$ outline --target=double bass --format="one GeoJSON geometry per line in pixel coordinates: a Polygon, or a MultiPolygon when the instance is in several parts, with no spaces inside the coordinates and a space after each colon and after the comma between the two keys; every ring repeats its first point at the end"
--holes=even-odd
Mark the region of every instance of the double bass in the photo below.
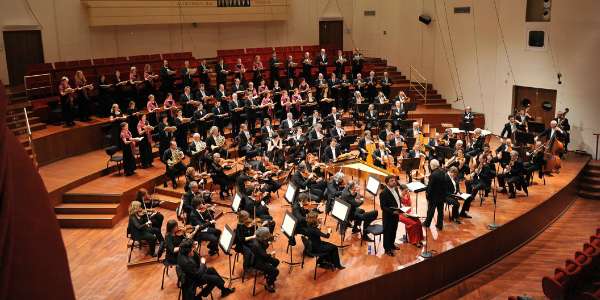
{"type": "Polygon", "coordinates": [[[552,138],[548,140],[546,146],[545,145],[544,160],[546,161],[545,168],[546,172],[553,173],[559,173],[561,166],[561,160],[560,156],[564,151],[564,145],[561,141],[557,139],[556,133],[552,138]]]}

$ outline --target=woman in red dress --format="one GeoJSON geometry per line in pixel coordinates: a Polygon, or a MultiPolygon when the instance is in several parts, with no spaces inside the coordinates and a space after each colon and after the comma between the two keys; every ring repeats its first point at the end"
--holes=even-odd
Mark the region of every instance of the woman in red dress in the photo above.
{"type": "MultiPolygon", "coordinates": [[[[415,218],[408,215],[411,211],[410,209],[405,213],[399,215],[399,221],[405,224],[405,229],[408,237],[408,241],[412,244],[419,248],[422,247],[422,242],[424,239],[421,222],[419,218],[415,218]]],[[[406,185],[402,184],[400,185],[401,201],[402,207],[406,206],[411,207],[411,200],[409,191],[406,185]]]]}

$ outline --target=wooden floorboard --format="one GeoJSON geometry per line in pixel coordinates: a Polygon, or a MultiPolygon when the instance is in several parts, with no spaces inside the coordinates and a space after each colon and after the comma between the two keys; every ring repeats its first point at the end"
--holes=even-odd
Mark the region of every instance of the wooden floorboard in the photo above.
{"type": "Polygon", "coordinates": [[[600,201],[578,198],[570,208],[558,220],[532,241],[487,269],[431,298],[434,299],[507,299],[508,296],[525,295],[531,296],[535,299],[544,299],[541,281],[543,276],[552,276],[556,267],[563,267],[566,259],[573,258],[575,251],[581,251],[584,242],[588,242],[590,237],[600,225],[600,201]]]}
{"type": "MultiPolygon", "coordinates": [[[[126,269],[127,255],[125,232],[128,220],[124,219],[110,229],[62,229],[76,294],[79,299],[135,299],[139,298],[162,299],[176,299],[178,293],[175,283],[174,272],[170,272],[171,277],[166,279],[165,290],[160,291],[160,281],[162,273],[162,264],[155,264],[126,269]]],[[[422,250],[410,245],[402,245],[395,258],[384,256],[381,244],[378,255],[367,255],[367,244],[360,245],[359,236],[347,234],[345,243],[351,245],[342,251],[341,255],[343,264],[348,268],[337,272],[318,270],[318,282],[312,280],[314,262],[311,258],[303,270],[297,267],[289,274],[285,265],[280,266],[281,274],[277,283],[277,293],[273,295],[267,293],[259,285],[257,298],[282,299],[305,299],[343,288],[399,269],[421,261],[420,254],[422,250]]],[[[503,224],[532,209],[550,197],[573,179],[582,168],[587,158],[571,155],[565,162],[560,176],[548,177],[546,186],[539,183],[531,187],[529,198],[521,194],[515,199],[509,200],[506,195],[501,194],[498,200],[498,209],[497,222],[503,224]]],[[[440,252],[447,251],[482,235],[488,232],[486,225],[492,222],[493,208],[492,200],[488,197],[481,208],[478,202],[470,209],[473,219],[467,220],[461,225],[447,223],[442,232],[438,232],[434,227],[428,231],[430,242],[430,249],[440,252]]],[[[126,177],[113,178],[107,177],[104,185],[87,184],[85,191],[112,191],[113,186],[117,189],[134,183],[135,177],[126,177]]],[[[238,289],[231,299],[247,299],[251,297],[252,283],[236,281],[233,285],[238,289]]],[[[283,200],[276,198],[269,208],[279,226],[284,213],[289,207],[282,206],[283,200]]],[[[208,258],[208,264],[215,267],[223,276],[228,272],[227,259],[222,253],[221,256],[208,258]]],[[[287,260],[285,249],[287,242],[285,238],[280,238],[273,244],[279,260],[287,260]]],[[[236,225],[235,215],[227,214],[218,220],[219,229],[228,223],[232,227],[236,225]]],[[[424,216],[426,209],[426,199],[419,195],[418,213],[424,216]]],[[[294,250],[294,260],[299,260],[302,247],[300,241],[294,250]]],[[[161,208],[166,220],[174,218],[174,212],[161,208]]],[[[331,239],[334,244],[339,244],[339,235],[334,234],[331,239]]],[[[372,208],[370,197],[363,208],[368,209],[372,208]]],[[[404,232],[403,226],[399,225],[398,240],[404,232]]],[[[133,260],[145,258],[134,252],[133,260]]],[[[330,218],[326,226],[336,227],[330,218]]]]}

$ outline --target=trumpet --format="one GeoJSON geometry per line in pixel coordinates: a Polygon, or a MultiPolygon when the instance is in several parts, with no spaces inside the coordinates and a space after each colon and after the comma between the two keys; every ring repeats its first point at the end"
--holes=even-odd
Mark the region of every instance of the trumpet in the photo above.
{"type": "Polygon", "coordinates": [[[173,152],[172,153],[172,158],[167,161],[167,165],[170,167],[172,167],[182,161],[184,157],[184,153],[180,150],[178,149],[173,152]]]}

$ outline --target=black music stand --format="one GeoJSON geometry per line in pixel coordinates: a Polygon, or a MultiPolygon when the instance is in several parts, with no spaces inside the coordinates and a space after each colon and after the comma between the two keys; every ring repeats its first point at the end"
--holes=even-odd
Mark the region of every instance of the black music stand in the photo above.
{"type": "Polygon", "coordinates": [[[379,191],[381,183],[378,179],[372,176],[369,176],[365,184],[365,188],[364,190],[363,197],[366,197],[366,192],[367,192],[373,196],[373,209],[376,210],[376,196],[379,191]]]}
{"type": "Polygon", "coordinates": [[[415,111],[417,107],[417,103],[415,102],[407,102],[409,103],[404,103],[404,107],[407,112],[410,111],[415,111]]]}
{"type": "Polygon", "coordinates": [[[226,224],[219,238],[219,246],[222,250],[228,257],[229,277],[225,277],[228,281],[228,287],[231,287],[232,281],[241,278],[239,277],[233,277],[233,268],[232,259],[231,248],[235,239],[235,234],[233,230],[226,224]]]}
{"type": "Polygon", "coordinates": [[[416,194],[415,203],[415,209],[417,216],[418,214],[418,197],[420,192],[426,191],[427,187],[426,185],[419,181],[413,181],[407,184],[406,183],[407,188],[412,192],[416,194]]]}
{"type": "Polygon", "coordinates": [[[294,265],[302,264],[299,262],[293,262],[293,246],[291,242],[293,240],[295,240],[295,232],[297,224],[297,219],[293,215],[293,214],[288,211],[286,211],[281,227],[282,232],[288,239],[288,244],[286,248],[286,253],[290,252],[289,253],[290,257],[290,261],[282,261],[289,265],[289,270],[290,274],[294,265]]]}
{"type": "Polygon", "coordinates": [[[284,195],[284,199],[287,203],[286,205],[285,202],[282,206],[288,205],[291,206],[295,200],[298,192],[298,189],[293,183],[289,182],[285,193],[284,195]]]}
{"type": "Polygon", "coordinates": [[[437,158],[439,159],[441,163],[444,163],[446,159],[447,159],[451,158],[454,154],[454,150],[452,148],[444,146],[437,146],[436,149],[437,158]]]}
{"type": "Polygon", "coordinates": [[[409,150],[413,148],[416,142],[416,138],[412,137],[405,137],[405,141],[407,145],[407,150],[409,150]]]}
{"type": "Polygon", "coordinates": [[[527,123],[528,129],[528,131],[532,133],[540,133],[544,131],[545,130],[545,126],[544,124],[539,122],[530,121],[527,123]]]}
{"type": "Polygon", "coordinates": [[[333,205],[331,212],[332,217],[338,221],[338,225],[340,232],[340,245],[338,245],[338,248],[344,248],[350,245],[344,245],[344,243],[346,228],[347,219],[350,211],[350,205],[346,202],[340,199],[336,198],[333,205]]]}
{"type": "Polygon", "coordinates": [[[350,145],[355,142],[358,136],[356,135],[344,135],[340,141],[340,143],[342,148],[348,150],[350,149],[350,145]]]}
{"type": "Polygon", "coordinates": [[[493,215],[493,219],[492,223],[487,226],[489,230],[494,230],[501,226],[501,225],[496,223],[496,219],[497,201],[497,192],[498,194],[497,187],[497,181],[496,177],[494,177],[493,182],[492,193],[492,197],[494,205],[493,215]]]}
{"type": "Polygon", "coordinates": [[[235,193],[231,206],[232,211],[227,213],[238,213],[239,210],[242,203],[243,199],[242,195],[238,192],[235,193]]]}
{"type": "Polygon", "coordinates": [[[520,131],[516,131],[515,136],[516,141],[515,141],[517,145],[522,145],[533,144],[535,143],[534,134],[528,132],[520,131]]]}
{"type": "Polygon", "coordinates": [[[412,178],[412,176],[410,176],[411,171],[419,168],[420,162],[420,158],[406,158],[401,160],[401,169],[404,170],[409,177],[412,178]]]}

